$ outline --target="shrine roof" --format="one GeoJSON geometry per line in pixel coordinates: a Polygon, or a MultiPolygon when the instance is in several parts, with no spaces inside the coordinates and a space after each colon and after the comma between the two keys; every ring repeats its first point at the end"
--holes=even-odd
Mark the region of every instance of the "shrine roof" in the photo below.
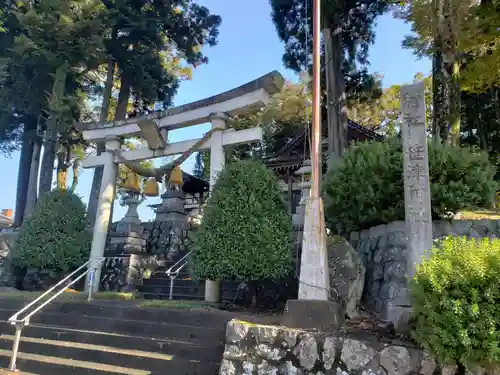
{"type": "Polygon", "coordinates": [[[182,171],[183,175],[183,184],[182,189],[184,193],[192,195],[196,193],[209,192],[209,183],[203,179],[182,171]]]}
{"type": "MultiPolygon", "coordinates": [[[[284,169],[298,167],[302,165],[304,157],[304,144],[307,134],[310,138],[310,131],[309,127],[304,126],[293,138],[277,151],[263,160],[268,167],[275,169],[284,169]]],[[[348,142],[370,140],[383,141],[384,137],[370,129],[358,124],[352,120],[348,120],[348,142]]],[[[327,136],[326,122],[323,122],[322,133],[324,140],[327,136]]],[[[306,149],[306,153],[308,153],[308,149],[306,149]]]]}

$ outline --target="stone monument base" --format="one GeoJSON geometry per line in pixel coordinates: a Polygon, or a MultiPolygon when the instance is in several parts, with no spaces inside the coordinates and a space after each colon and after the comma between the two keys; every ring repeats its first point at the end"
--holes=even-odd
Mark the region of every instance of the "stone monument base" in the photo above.
{"type": "Polygon", "coordinates": [[[150,254],[123,254],[125,255],[109,257],[104,262],[101,275],[100,290],[112,292],[137,292],[137,286],[142,285],[144,278],[148,278],[149,274],[155,271],[157,267],[157,262],[155,257],[150,254]]]}
{"type": "Polygon", "coordinates": [[[314,329],[325,332],[329,332],[336,331],[343,324],[345,317],[345,309],[339,303],[334,301],[312,300],[288,300],[285,306],[281,323],[287,327],[301,329],[314,329]]]}

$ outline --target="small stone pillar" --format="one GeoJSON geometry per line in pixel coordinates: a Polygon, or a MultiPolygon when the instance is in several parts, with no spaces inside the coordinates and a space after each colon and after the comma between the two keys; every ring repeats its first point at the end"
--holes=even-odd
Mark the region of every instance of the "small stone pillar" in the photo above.
{"type": "Polygon", "coordinates": [[[109,244],[106,249],[104,254],[107,259],[105,260],[101,279],[101,289],[108,291],[129,292],[135,291],[137,286],[142,284],[143,276],[145,271],[155,267],[156,261],[150,254],[146,254],[146,241],[143,237],[143,228],[137,212],[138,205],[142,202],[142,197],[136,193],[130,193],[122,200],[122,204],[128,206],[128,210],[125,216],[118,222],[115,232],[110,233],[109,244]]]}
{"type": "Polygon", "coordinates": [[[301,190],[301,199],[296,209],[296,213],[292,215],[293,226],[296,233],[296,240],[301,246],[302,242],[302,237],[304,224],[305,210],[305,203],[309,197],[311,185],[310,179],[310,175],[312,171],[310,160],[306,160],[303,166],[294,173],[301,180],[298,184],[301,190]]]}

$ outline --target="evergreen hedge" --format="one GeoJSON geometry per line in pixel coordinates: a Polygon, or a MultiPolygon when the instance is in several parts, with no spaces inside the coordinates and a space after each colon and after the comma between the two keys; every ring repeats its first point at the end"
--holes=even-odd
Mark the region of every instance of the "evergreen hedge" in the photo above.
{"type": "Polygon", "coordinates": [[[412,305],[414,313],[415,325],[414,337],[431,354],[444,363],[459,364],[461,368],[480,365],[489,368],[496,367],[500,362],[500,240],[481,239],[481,240],[448,237],[432,250],[431,256],[420,265],[412,282],[412,305]]]}
{"type": "Polygon", "coordinates": [[[20,233],[16,243],[14,263],[20,267],[44,269],[62,272],[69,271],[80,266],[89,259],[91,243],[91,234],[86,231],[86,222],[85,218],[86,210],[85,205],[79,197],[70,191],[56,189],[42,196],[36,206],[32,216],[24,221],[20,229],[20,233]]]}
{"type": "Polygon", "coordinates": [[[227,165],[220,175],[205,208],[201,224],[193,237],[192,264],[193,277],[198,280],[215,280],[228,279],[249,280],[278,279],[287,275],[291,269],[293,257],[292,250],[292,221],[277,179],[263,164],[256,161],[244,160],[227,165]]]}
{"type": "MultiPolygon", "coordinates": [[[[374,226],[404,219],[403,157],[400,139],[393,139],[386,142],[362,142],[348,149],[342,159],[330,169],[324,180],[325,202],[325,212],[328,223],[331,227],[344,233],[365,229],[374,226]]],[[[466,147],[460,148],[429,142],[430,189],[433,219],[447,219],[463,209],[473,207],[487,207],[492,203],[498,184],[494,181],[495,171],[488,158],[487,154],[476,149],[466,147]]]]}

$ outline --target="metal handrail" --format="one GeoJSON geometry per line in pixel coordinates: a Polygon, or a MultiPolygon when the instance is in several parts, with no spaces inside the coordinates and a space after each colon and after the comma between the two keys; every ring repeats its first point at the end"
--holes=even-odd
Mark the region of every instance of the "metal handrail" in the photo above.
{"type": "Polygon", "coordinates": [[[175,279],[184,268],[187,264],[188,262],[188,258],[191,253],[192,252],[188,252],[187,254],[180,259],[165,272],[170,278],[170,282],[169,299],[173,301],[173,292],[175,279]]]}
{"type": "MultiPolygon", "coordinates": [[[[90,273],[89,283],[93,284],[94,280],[93,280],[97,267],[104,262],[105,258],[103,257],[99,257],[97,258],[92,258],[41,295],[13,315],[8,320],[8,322],[16,327],[16,332],[14,340],[9,370],[14,371],[16,370],[16,364],[21,336],[22,330],[24,327],[29,325],[31,317],[53,301],[66,290],[75,284],[88,274],[90,273]],[[88,268],[82,273],[45,301],[35,308],[24,317],[19,320],[19,315],[28,311],[32,307],[49,295],[59,287],[63,285],[75,275],[83,270],[84,268],[88,268]]],[[[88,300],[90,302],[92,298],[92,285],[89,289],[88,300]]]]}

